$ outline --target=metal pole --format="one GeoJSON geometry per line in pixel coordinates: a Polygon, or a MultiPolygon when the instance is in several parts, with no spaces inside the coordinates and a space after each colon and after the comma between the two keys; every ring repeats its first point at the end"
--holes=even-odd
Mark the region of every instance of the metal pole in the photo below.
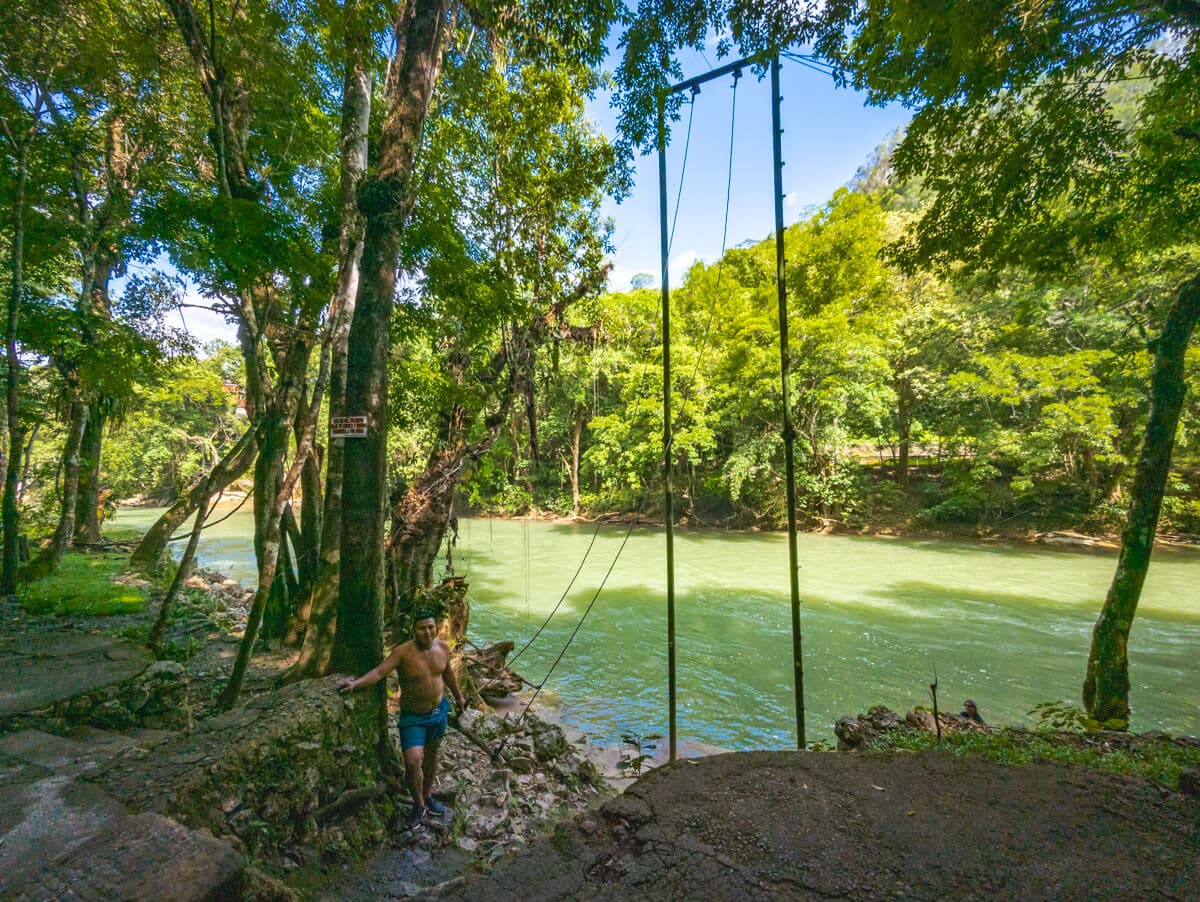
{"type": "Polygon", "coordinates": [[[663,409],[664,517],[666,529],[669,722],[669,762],[675,762],[677,742],[676,711],[675,600],[673,534],[671,392],[670,357],[669,251],[666,168],[665,97],[658,98],[658,152],[663,343],[663,409]]]}
{"type": "Polygon", "coordinates": [[[795,437],[790,410],[788,328],[785,270],[781,134],[781,104],[778,54],[771,61],[776,255],[778,304],[779,308],[783,432],[785,461],[789,567],[793,640],[793,653],[797,746],[802,751],[806,746],[802,648],[799,595],[793,446],[795,437]]]}

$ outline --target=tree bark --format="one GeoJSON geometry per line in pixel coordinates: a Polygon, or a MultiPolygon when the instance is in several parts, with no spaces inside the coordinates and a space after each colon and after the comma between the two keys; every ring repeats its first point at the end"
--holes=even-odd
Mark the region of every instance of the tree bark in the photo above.
{"type": "Polygon", "coordinates": [[[18,505],[23,502],[24,493],[29,483],[32,460],[32,451],[42,424],[35,424],[26,438],[24,448],[20,449],[21,468],[17,491],[17,501],[18,505]]]}
{"type": "Polygon", "coordinates": [[[338,624],[332,658],[333,667],[344,672],[363,673],[379,661],[383,645],[384,521],[388,496],[386,484],[387,366],[391,306],[396,282],[400,233],[415,197],[411,181],[419,140],[440,68],[450,0],[408,0],[394,26],[395,51],[384,90],[387,107],[380,138],[376,171],[363,181],[357,198],[366,223],[357,304],[350,334],[346,393],[348,413],[368,416],[369,436],[355,439],[344,449],[341,545],[342,564],[337,613],[338,624]]]}
{"type": "Polygon", "coordinates": [[[906,492],[910,486],[909,466],[911,442],[912,400],[908,379],[902,378],[896,381],[895,387],[897,399],[897,442],[896,481],[899,487],[906,492]]]}
{"type": "Polygon", "coordinates": [[[95,402],[89,405],[86,425],[79,450],[80,460],[74,539],[79,542],[96,543],[100,541],[100,484],[99,477],[105,422],[101,404],[95,402]]]}
{"type": "Polygon", "coordinates": [[[70,545],[74,533],[80,469],[80,448],[87,422],[89,409],[85,401],[77,397],[70,405],[68,428],[63,450],[62,469],[63,474],[60,519],[50,543],[42,552],[22,573],[22,580],[31,581],[48,576],[55,572],[70,545]]]}
{"type": "MultiPolygon", "coordinates": [[[[307,429],[297,444],[295,457],[288,471],[282,478],[263,526],[262,554],[259,559],[258,584],[248,617],[244,634],[229,680],[218,701],[218,707],[227,711],[235,703],[250,661],[271,592],[275,582],[279,560],[281,525],[283,514],[313,446],[317,418],[316,413],[322,401],[328,377],[328,354],[321,353],[322,365],[313,392],[307,429]]],[[[279,384],[292,386],[290,391],[276,394],[272,410],[266,412],[267,419],[282,437],[283,451],[287,445],[288,424],[294,420],[300,395],[300,384],[296,382],[296,372],[304,373],[309,354],[301,340],[292,348],[284,370],[279,374],[279,384]]]]}
{"type": "Polygon", "coordinates": [[[583,423],[585,414],[585,407],[581,404],[576,411],[575,425],[573,437],[571,468],[570,476],[571,480],[573,517],[578,518],[581,514],[581,499],[579,475],[580,471],[581,443],[583,423]]]}
{"type": "Polygon", "coordinates": [[[9,450],[2,503],[3,555],[0,571],[0,595],[10,595],[15,592],[19,559],[17,491],[21,464],[20,450],[24,442],[24,431],[20,419],[20,364],[17,349],[17,333],[20,306],[24,291],[23,271],[24,253],[24,217],[25,193],[28,177],[28,148],[26,142],[19,142],[16,149],[16,167],[13,200],[13,226],[11,260],[12,278],[8,300],[5,337],[6,351],[6,408],[9,450]]]}
{"type": "Polygon", "coordinates": [[[1083,689],[1083,700],[1090,716],[1101,723],[1116,722],[1127,727],[1130,713],[1127,642],[1149,565],[1179,419],[1186,393],[1185,354],[1200,315],[1200,274],[1181,285],[1154,347],[1155,356],[1152,376],[1150,409],[1142,448],[1136,465],[1128,517],[1116,571],[1094,631],[1083,689]]]}
{"type": "MultiPolygon", "coordinates": [[[[157,657],[160,654],[167,625],[182,586],[190,574],[206,518],[210,511],[210,501],[215,493],[209,492],[198,507],[189,540],[170,585],[161,603],[158,615],[148,637],[147,644],[157,657]]],[[[213,485],[209,482],[208,489],[213,485]]]]}
{"type": "Polygon", "coordinates": [[[347,57],[341,135],[339,272],[331,308],[332,352],[329,398],[330,433],[327,441],[326,470],[319,557],[309,590],[298,606],[292,641],[298,641],[300,630],[304,630],[300,656],[284,677],[287,682],[328,673],[336,625],[341,538],[343,467],[343,439],[332,436],[333,420],[346,414],[347,353],[358,288],[363,241],[363,226],[357,203],[357,191],[368,165],[368,138],[373,80],[367,66],[370,55],[369,34],[363,25],[357,4],[352,0],[345,5],[347,57]]]}

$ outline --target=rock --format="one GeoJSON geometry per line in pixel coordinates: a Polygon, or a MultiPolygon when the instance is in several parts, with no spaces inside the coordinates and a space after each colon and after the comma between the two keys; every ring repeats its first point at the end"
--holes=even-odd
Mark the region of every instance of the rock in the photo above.
{"type": "Polygon", "coordinates": [[[477,731],[480,724],[481,713],[471,708],[467,708],[459,714],[459,723],[462,729],[473,732],[477,731]]]}
{"type": "Polygon", "coordinates": [[[21,889],[25,898],[71,898],[86,889],[85,898],[178,899],[232,898],[242,880],[244,861],[228,842],[217,840],[205,831],[190,831],[177,823],[150,811],[109,821],[88,838],[36,873],[21,889]]]}
{"type": "Polygon", "coordinates": [[[515,773],[520,774],[530,774],[536,769],[537,761],[532,757],[519,753],[506,755],[506,762],[511,770],[515,773]]]}
{"type": "Polygon", "coordinates": [[[481,815],[469,820],[466,826],[466,833],[468,837],[479,839],[488,838],[498,834],[507,821],[507,816],[503,811],[494,815],[481,815]]]}
{"type": "Polygon", "coordinates": [[[222,835],[237,834],[254,858],[277,866],[279,849],[306,847],[333,860],[355,851],[365,839],[372,842],[382,837],[384,826],[382,813],[351,817],[342,815],[317,824],[312,812],[350,791],[375,783],[374,727],[368,714],[346,710],[330,679],[301,682],[254,698],[226,713],[207,718],[190,733],[171,735],[132,769],[103,765],[92,778],[114,796],[136,810],[155,810],[222,835]],[[332,828],[335,821],[353,840],[332,828]]]}
{"type": "Polygon", "coordinates": [[[907,712],[904,718],[904,723],[918,730],[931,733],[936,733],[937,729],[934,716],[932,712],[924,709],[916,709],[907,712]]]}
{"type": "Polygon", "coordinates": [[[601,813],[608,819],[625,822],[637,828],[653,819],[653,812],[649,805],[641,799],[628,794],[622,794],[606,801],[600,808],[601,813]]]}
{"type": "Polygon", "coordinates": [[[872,735],[867,726],[854,717],[847,715],[838,719],[834,727],[834,733],[837,738],[839,751],[846,751],[861,748],[872,735]]]}
{"type": "MultiPolygon", "coordinates": [[[[146,671],[153,663],[153,655],[145,648],[131,641],[68,631],[0,640],[0,718],[30,712],[64,702],[69,704],[80,698],[104,699],[113,697],[121,686],[146,671]],[[109,688],[113,695],[104,695],[109,688]]],[[[91,700],[69,707],[71,711],[89,710],[95,702],[91,700]]]]}
{"type": "Polygon", "coordinates": [[[182,664],[174,661],[165,660],[152,663],[143,674],[143,679],[178,679],[185,678],[186,672],[182,664]]]}
{"type": "Polygon", "coordinates": [[[533,743],[536,759],[545,762],[554,760],[567,754],[571,749],[562,730],[554,725],[549,728],[535,734],[533,743]]]}
{"type": "Polygon", "coordinates": [[[1194,765],[1184,768],[1181,772],[1179,778],[1179,790],[1184,794],[1196,798],[1200,798],[1200,768],[1194,765]]]}
{"type": "Polygon", "coordinates": [[[248,867],[244,873],[244,883],[239,897],[242,902],[299,902],[302,898],[298,893],[279,880],[254,867],[248,867]]]}

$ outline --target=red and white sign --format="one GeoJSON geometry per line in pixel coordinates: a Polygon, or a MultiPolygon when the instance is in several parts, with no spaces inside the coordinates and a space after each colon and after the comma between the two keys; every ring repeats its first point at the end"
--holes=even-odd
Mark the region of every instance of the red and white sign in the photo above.
{"type": "Polygon", "coordinates": [[[349,438],[368,437],[368,416],[349,416],[347,417],[337,417],[332,419],[330,433],[332,438],[349,438]]]}

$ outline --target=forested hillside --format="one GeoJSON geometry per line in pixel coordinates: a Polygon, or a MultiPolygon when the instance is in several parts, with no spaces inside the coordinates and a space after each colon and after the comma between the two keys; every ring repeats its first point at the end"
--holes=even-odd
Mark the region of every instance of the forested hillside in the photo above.
{"type": "MultiPolygon", "coordinates": [[[[902,266],[895,245],[921,211],[924,191],[892,186],[886,154],[811,216],[786,230],[787,274],[791,312],[799,508],[812,527],[976,530],[1077,529],[1098,532],[1118,530],[1148,403],[1148,340],[1181,274],[1195,265],[1198,249],[1187,245],[1117,258],[1093,254],[1078,268],[1042,275],[1015,266],[958,274],[902,266]]],[[[660,300],[656,289],[606,293],[576,317],[597,329],[594,341],[556,344],[540,361],[536,407],[520,411],[468,484],[470,506],[481,512],[521,513],[533,507],[593,516],[614,511],[653,514],[661,508],[662,450],[660,300]],[[530,447],[531,421],[540,443],[536,459],[530,447]]],[[[745,243],[711,266],[696,264],[673,293],[676,435],[683,516],[696,525],[779,526],[784,519],[773,238],[745,243]]],[[[1164,530],[1185,533],[1200,532],[1195,470],[1195,403],[1186,410],[1163,516],[1164,530]]],[[[1196,377],[1195,350],[1189,353],[1189,384],[1196,377]]]]}

